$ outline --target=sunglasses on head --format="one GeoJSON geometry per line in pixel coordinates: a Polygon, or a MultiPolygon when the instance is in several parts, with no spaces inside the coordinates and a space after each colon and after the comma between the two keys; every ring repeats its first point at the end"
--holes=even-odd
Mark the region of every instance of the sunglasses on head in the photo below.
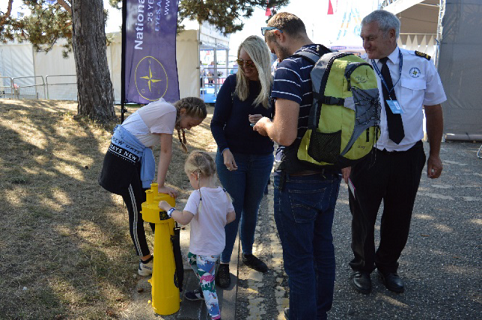
{"type": "Polygon", "coordinates": [[[245,66],[247,67],[254,68],[255,66],[254,62],[252,60],[248,60],[238,59],[236,61],[239,66],[245,67],[245,66]]]}
{"type": "Polygon", "coordinates": [[[267,31],[271,31],[276,30],[279,31],[281,33],[283,33],[283,31],[275,27],[261,27],[261,32],[264,37],[267,31]]]}

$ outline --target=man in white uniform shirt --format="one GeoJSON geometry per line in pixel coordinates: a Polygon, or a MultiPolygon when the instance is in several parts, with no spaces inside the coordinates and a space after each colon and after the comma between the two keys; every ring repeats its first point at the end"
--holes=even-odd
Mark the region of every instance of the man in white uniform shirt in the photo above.
{"type": "Polygon", "coordinates": [[[422,144],[424,109],[425,111],[427,133],[430,149],[427,165],[427,174],[429,178],[438,178],[442,171],[442,163],[439,154],[443,128],[443,116],[441,104],[446,98],[439,75],[429,56],[419,52],[401,49],[397,45],[400,27],[400,22],[397,17],[387,11],[377,10],[365,17],[362,22],[361,36],[369,61],[373,66],[377,75],[381,104],[381,134],[376,147],[370,155],[351,169],[350,179],[353,186],[349,192],[350,209],[352,214],[352,248],[354,257],[350,264],[353,270],[350,282],[354,289],[366,295],[371,292],[371,273],[376,267],[380,278],[387,289],[397,293],[404,292],[404,285],[397,273],[399,258],[408,238],[411,216],[416,195],[426,158],[422,144]],[[381,222],[379,247],[375,250],[374,237],[374,226],[382,199],[385,205],[381,222]]]}

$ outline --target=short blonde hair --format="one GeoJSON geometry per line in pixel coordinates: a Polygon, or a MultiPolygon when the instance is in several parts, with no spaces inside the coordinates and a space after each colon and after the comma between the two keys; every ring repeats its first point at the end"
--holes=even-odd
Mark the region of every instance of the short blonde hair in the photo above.
{"type": "Polygon", "coordinates": [[[204,177],[213,177],[216,173],[216,167],[215,163],[213,159],[207,152],[199,150],[193,150],[189,155],[185,162],[184,168],[186,175],[193,173],[197,173],[204,177]]]}
{"type": "MultiPolygon", "coordinates": [[[[252,60],[257,70],[259,79],[261,86],[261,90],[254,102],[255,105],[261,104],[266,108],[268,108],[271,87],[272,83],[271,66],[271,58],[269,50],[264,40],[257,36],[250,36],[241,43],[238,49],[238,58],[239,58],[241,49],[245,50],[252,60]]],[[[249,95],[249,81],[246,77],[242,68],[239,68],[236,76],[237,82],[235,92],[238,97],[241,101],[245,101],[249,95]]]]}

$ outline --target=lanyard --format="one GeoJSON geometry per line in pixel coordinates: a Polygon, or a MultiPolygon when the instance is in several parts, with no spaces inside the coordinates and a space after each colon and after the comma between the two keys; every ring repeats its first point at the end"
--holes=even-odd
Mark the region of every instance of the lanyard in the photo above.
{"type": "Polygon", "coordinates": [[[400,50],[399,51],[399,77],[396,83],[393,85],[392,89],[389,90],[388,86],[377,64],[374,60],[375,59],[371,59],[371,62],[374,68],[381,80],[387,91],[389,96],[394,89],[396,85],[397,85],[401,78],[402,69],[403,63],[403,56],[400,50]]]}

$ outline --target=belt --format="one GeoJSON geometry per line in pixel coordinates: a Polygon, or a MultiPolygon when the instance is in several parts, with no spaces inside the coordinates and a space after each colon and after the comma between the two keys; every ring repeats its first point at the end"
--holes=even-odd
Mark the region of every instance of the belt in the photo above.
{"type": "Polygon", "coordinates": [[[287,175],[292,176],[308,176],[312,175],[325,174],[326,172],[325,168],[320,171],[311,170],[307,170],[299,171],[294,173],[290,173],[287,175]]]}
{"type": "Polygon", "coordinates": [[[420,140],[413,145],[413,146],[406,150],[402,151],[392,150],[394,151],[389,151],[385,149],[381,150],[379,149],[375,149],[380,152],[393,154],[405,152],[421,147],[423,148],[423,142],[420,140]]]}

